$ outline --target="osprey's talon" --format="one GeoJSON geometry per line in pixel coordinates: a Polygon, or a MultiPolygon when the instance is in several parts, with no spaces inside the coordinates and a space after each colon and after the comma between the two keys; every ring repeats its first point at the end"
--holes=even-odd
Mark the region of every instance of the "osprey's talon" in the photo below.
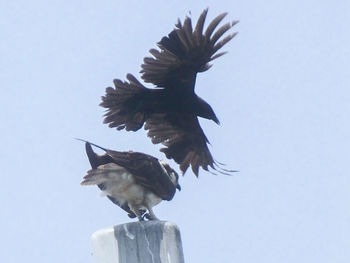
{"type": "Polygon", "coordinates": [[[135,218],[137,216],[134,214],[128,213],[128,217],[131,218],[135,218]]]}
{"type": "Polygon", "coordinates": [[[145,216],[149,221],[159,220],[154,214],[153,212],[149,212],[151,213],[146,213],[145,216]]]}
{"type": "Polygon", "coordinates": [[[151,221],[152,220],[153,220],[150,214],[148,213],[147,212],[144,216],[145,218],[151,221]]]}

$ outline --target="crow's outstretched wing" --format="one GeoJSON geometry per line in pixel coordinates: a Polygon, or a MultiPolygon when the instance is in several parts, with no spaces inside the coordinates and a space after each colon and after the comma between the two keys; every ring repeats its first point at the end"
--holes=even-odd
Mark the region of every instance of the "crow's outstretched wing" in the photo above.
{"type": "Polygon", "coordinates": [[[194,115],[172,114],[154,114],[146,121],[145,128],[148,131],[148,135],[154,144],[161,143],[167,147],[160,150],[165,153],[166,157],[170,159],[174,159],[180,166],[181,170],[184,174],[190,165],[191,165],[193,172],[197,177],[198,175],[199,166],[208,171],[209,166],[215,170],[215,162],[208,148],[207,144],[209,142],[200,126],[197,117],[194,115]]]}
{"type": "Polygon", "coordinates": [[[194,29],[192,27],[191,17],[186,17],[183,24],[179,20],[175,28],[167,37],[163,37],[158,44],[159,50],[151,48],[150,53],[154,56],[144,58],[144,62],[141,67],[142,78],[146,82],[151,82],[159,87],[175,89],[182,89],[192,91],[194,90],[195,81],[197,73],[205,71],[210,68],[209,62],[217,58],[226,53],[226,52],[217,53],[217,51],[233,38],[237,33],[231,34],[219,41],[220,38],[233,26],[238,22],[236,21],[225,24],[215,31],[218,25],[226,15],[226,13],[219,15],[212,21],[203,33],[204,23],[209,9],[205,9],[200,16],[194,29]]]}

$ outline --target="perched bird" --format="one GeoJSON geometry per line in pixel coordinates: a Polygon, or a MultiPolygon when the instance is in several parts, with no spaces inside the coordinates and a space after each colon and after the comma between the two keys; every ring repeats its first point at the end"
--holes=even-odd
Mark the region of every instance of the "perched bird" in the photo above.
{"type": "Polygon", "coordinates": [[[151,49],[150,53],[154,56],[144,58],[144,62],[141,67],[142,79],[146,82],[152,83],[157,86],[152,89],[146,88],[131,74],[127,74],[127,82],[118,79],[114,80],[114,88],[108,87],[100,105],[106,109],[104,123],[108,123],[110,127],[114,127],[118,130],[137,131],[145,124],[144,128],[148,131],[148,135],[154,144],[161,143],[167,147],[161,149],[169,159],[174,159],[180,166],[183,175],[191,164],[194,175],[198,176],[199,166],[208,171],[208,166],[218,171],[219,165],[213,158],[207,146],[209,142],[198,122],[198,117],[209,119],[219,124],[219,120],[210,105],[196,94],[194,90],[197,73],[207,71],[211,66],[209,62],[221,56],[227,52],[216,53],[217,51],[233,38],[237,33],[230,34],[220,40],[223,35],[238,22],[227,23],[215,30],[227,13],[221,14],[211,21],[204,33],[203,29],[208,10],[206,9],[201,14],[193,30],[191,18],[186,17],[183,24],[179,20],[174,30],[167,36],[162,38],[158,45],[159,49],[151,49]]]}
{"type": "Polygon", "coordinates": [[[130,151],[126,152],[113,151],[85,141],[86,152],[92,168],[84,177],[80,185],[97,185],[102,191],[104,196],[106,196],[114,203],[126,211],[131,218],[137,217],[141,222],[145,217],[150,220],[158,220],[153,211],[152,208],[163,200],[171,201],[175,194],[176,189],[181,190],[178,180],[178,174],[165,162],[149,155],[142,153],[130,151]],[[99,148],[105,151],[105,154],[99,155],[94,152],[91,145],[99,148]],[[147,214],[144,213],[148,210],[147,214]]]}

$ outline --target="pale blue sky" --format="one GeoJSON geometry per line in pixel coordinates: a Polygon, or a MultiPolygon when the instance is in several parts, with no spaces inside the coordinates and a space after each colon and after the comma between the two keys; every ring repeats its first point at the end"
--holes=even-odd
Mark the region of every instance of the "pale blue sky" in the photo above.
{"type": "Polygon", "coordinates": [[[189,10],[195,19],[208,6],[210,19],[222,12],[229,12],[226,20],[241,20],[235,28],[240,33],[225,48],[229,53],[214,62],[212,69],[198,76],[196,92],[211,104],[221,122],[221,127],[204,119],[201,123],[212,145],[211,149],[215,158],[240,172],[231,177],[201,173],[198,180],[189,171],[181,181],[182,189],[171,202],[163,202],[154,209],[159,218],[175,222],[181,229],[186,262],[221,262],[258,263],[289,262],[348,263],[350,259],[349,163],[350,63],[350,1],[159,1],[81,1],[1,1],[0,5],[0,106],[2,149],[0,154],[2,186],[0,192],[1,262],[90,262],[90,236],[95,230],[130,221],[125,213],[105,198],[100,198],[96,187],[81,187],[79,183],[89,166],[82,143],[72,139],[77,136],[112,149],[142,151],[164,159],[157,144],[153,146],[143,130],[136,133],[117,132],[102,124],[103,109],[98,106],[101,96],[114,78],[124,78],[129,71],[137,77],[143,58],[162,36],[170,32],[179,16],[182,20],[189,10]]]}

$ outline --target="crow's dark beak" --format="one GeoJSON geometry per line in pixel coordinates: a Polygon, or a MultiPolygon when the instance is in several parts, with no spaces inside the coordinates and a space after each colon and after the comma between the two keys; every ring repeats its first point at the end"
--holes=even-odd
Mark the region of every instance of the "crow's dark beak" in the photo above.
{"type": "Polygon", "coordinates": [[[178,183],[176,187],[179,191],[181,191],[181,187],[178,183]]]}
{"type": "Polygon", "coordinates": [[[212,119],[216,124],[220,125],[220,122],[218,118],[214,115],[212,119]]]}

